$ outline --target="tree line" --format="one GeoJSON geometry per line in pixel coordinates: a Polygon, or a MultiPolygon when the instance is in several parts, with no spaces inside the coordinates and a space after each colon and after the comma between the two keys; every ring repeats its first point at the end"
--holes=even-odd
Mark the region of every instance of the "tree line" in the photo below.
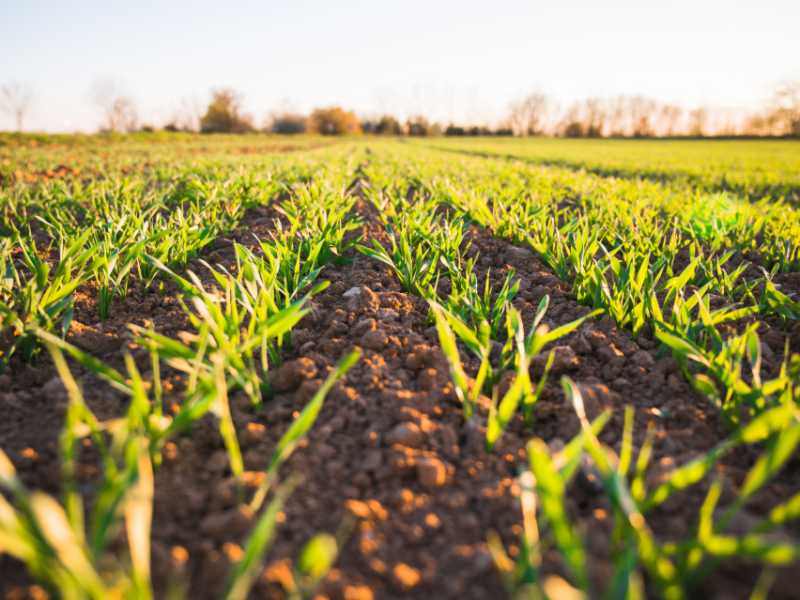
{"type": "MultiPolygon", "coordinates": [[[[495,135],[585,137],[631,137],[635,138],[689,136],[800,136],[800,76],[780,82],[761,110],[748,114],[733,110],[705,107],[689,110],[641,96],[592,97],[562,108],[554,98],[540,91],[531,92],[509,103],[504,119],[495,129],[485,125],[460,125],[452,122],[445,126],[422,114],[401,119],[389,114],[361,118],[354,112],[337,107],[317,108],[307,115],[286,106],[270,112],[262,127],[256,127],[253,116],[243,110],[243,95],[229,87],[212,90],[210,103],[204,107],[195,99],[184,99],[163,128],[168,131],[186,131],[204,133],[247,133],[262,132],[284,134],[355,135],[359,134],[429,136],[495,135]]],[[[134,99],[117,82],[97,82],[90,90],[89,99],[102,116],[101,131],[118,132],[153,131],[154,127],[141,123],[134,99]]],[[[17,82],[10,82],[0,87],[0,109],[12,116],[20,132],[35,98],[34,89],[17,82]]]]}

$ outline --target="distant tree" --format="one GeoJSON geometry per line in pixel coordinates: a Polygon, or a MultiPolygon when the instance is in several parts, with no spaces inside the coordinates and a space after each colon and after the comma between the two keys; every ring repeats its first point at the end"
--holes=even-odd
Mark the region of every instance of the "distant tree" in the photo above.
{"type": "Polygon", "coordinates": [[[584,103],[586,130],[586,136],[595,138],[603,136],[605,126],[606,112],[603,105],[603,101],[596,97],[587,99],[584,103]]]}
{"type": "Polygon", "coordinates": [[[537,135],[542,134],[545,116],[552,103],[548,96],[540,92],[534,92],[510,104],[508,120],[511,127],[518,135],[537,135]]]}
{"type": "Polygon", "coordinates": [[[641,96],[630,98],[628,106],[630,112],[631,132],[633,137],[648,137],[653,135],[652,120],[656,107],[656,102],[647,98],[641,96]]]}
{"type": "Polygon", "coordinates": [[[428,120],[420,116],[412,117],[407,123],[408,136],[427,136],[432,134],[432,128],[428,120]]]}
{"type": "Polygon", "coordinates": [[[626,97],[622,96],[618,96],[609,100],[608,105],[607,117],[609,130],[609,134],[613,137],[624,137],[627,133],[628,129],[627,118],[627,109],[628,101],[626,97]]]}
{"type": "Polygon", "coordinates": [[[204,116],[200,120],[200,133],[245,133],[253,131],[252,117],[241,112],[242,97],[239,93],[229,88],[220,88],[212,91],[212,101],[209,105],[204,116]]]}
{"type": "Polygon", "coordinates": [[[179,109],[176,112],[172,122],[177,130],[192,132],[200,132],[200,120],[203,114],[203,110],[200,101],[195,93],[191,97],[182,97],[179,109]]]}
{"type": "Polygon", "coordinates": [[[307,127],[307,132],[320,135],[356,135],[361,133],[359,122],[354,112],[348,112],[339,107],[333,107],[325,109],[315,109],[308,120],[307,127]]]}
{"type": "Polygon", "coordinates": [[[661,135],[670,137],[675,135],[677,132],[677,127],[682,115],[682,111],[680,107],[671,105],[663,105],[659,112],[658,118],[660,122],[659,130],[661,135]]]}
{"type": "Polygon", "coordinates": [[[403,132],[400,122],[394,117],[390,115],[383,115],[374,126],[374,133],[379,135],[400,136],[403,132]]]}
{"type": "Polygon", "coordinates": [[[584,136],[584,126],[582,122],[578,121],[573,121],[568,123],[564,131],[565,137],[576,138],[584,136]]]}
{"type": "Polygon", "coordinates": [[[702,137],[705,135],[705,131],[709,115],[707,109],[701,107],[691,111],[690,110],[689,117],[688,135],[695,137],[702,137]]]}
{"type": "Polygon", "coordinates": [[[781,82],[775,92],[771,102],[775,116],[782,126],[784,133],[791,136],[800,136],[800,77],[795,77],[781,82]]]}
{"type": "Polygon", "coordinates": [[[774,135],[780,124],[778,115],[773,111],[768,111],[764,113],[751,115],[746,121],[744,130],[746,134],[763,136],[764,135],[770,136],[774,135]]]}
{"type": "Polygon", "coordinates": [[[90,100],[104,113],[105,123],[101,126],[101,130],[111,132],[118,132],[125,131],[134,133],[137,129],[138,117],[132,97],[126,94],[119,83],[111,80],[96,82],[90,91],[90,100]]]}
{"type": "Polygon", "coordinates": [[[445,131],[445,136],[464,136],[466,133],[464,127],[457,126],[450,124],[445,131]]]}
{"type": "Polygon", "coordinates": [[[12,116],[15,120],[18,131],[22,132],[23,120],[33,101],[34,97],[34,92],[32,88],[15,81],[11,81],[0,88],[0,109],[12,116]]]}
{"type": "Polygon", "coordinates": [[[267,130],[273,133],[282,134],[300,134],[304,133],[307,127],[308,117],[304,115],[293,113],[288,113],[274,114],[270,114],[270,124],[267,130]]]}

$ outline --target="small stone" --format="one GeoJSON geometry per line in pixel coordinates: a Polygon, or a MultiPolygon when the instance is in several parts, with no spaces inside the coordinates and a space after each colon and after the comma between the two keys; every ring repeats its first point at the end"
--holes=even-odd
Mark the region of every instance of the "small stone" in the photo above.
{"type": "Polygon", "coordinates": [[[313,361],[305,356],[285,363],[273,373],[270,374],[269,382],[273,392],[278,393],[284,393],[296,390],[304,380],[313,378],[317,374],[317,369],[313,361]]]}
{"type": "Polygon", "coordinates": [[[656,343],[642,336],[640,336],[635,340],[639,347],[645,350],[650,350],[655,349],[656,343]]]}
{"type": "Polygon", "coordinates": [[[439,459],[433,458],[423,458],[417,464],[417,474],[420,484],[427,489],[433,489],[443,485],[446,480],[446,470],[443,464],[439,459]]]}
{"type": "Polygon", "coordinates": [[[761,337],[762,343],[768,344],[772,350],[778,353],[783,353],[785,342],[783,335],[775,329],[768,329],[761,337]]]}
{"type": "Polygon", "coordinates": [[[578,384],[584,404],[584,407],[587,417],[591,420],[595,418],[602,412],[607,409],[618,409],[622,404],[622,400],[619,394],[610,390],[606,385],[600,384],[578,384]]]}
{"type": "Polygon", "coordinates": [[[613,366],[621,366],[624,362],[624,354],[612,344],[596,348],[596,354],[602,361],[610,364],[613,366]]]}
{"type": "Polygon", "coordinates": [[[67,391],[59,377],[52,378],[43,386],[42,390],[47,401],[52,403],[64,400],[67,396],[67,391]]]}
{"type": "Polygon", "coordinates": [[[603,316],[597,324],[598,329],[603,332],[607,333],[616,330],[616,322],[613,316],[607,314],[603,316]]]}
{"type": "Polygon", "coordinates": [[[391,432],[386,435],[385,442],[389,445],[399,444],[411,448],[418,448],[423,442],[425,437],[424,434],[416,424],[409,422],[398,424],[391,432]]]}
{"type": "Polygon", "coordinates": [[[513,384],[516,379],[516,375],[515,371],[508,370],[502,373],[498,386],[498,398],[503,399],[506,394],[513,384]]]}
{"type": "Polygon", "coordinates": [[[533,254],[530,250],[511,246],[506,249],[504,257],[504,261],[508,264],[517,268],[527,268],[531,263],[533,259],[533,254]]]}
{"type": "Polygon", "coordinates": [[[663,373],[657,371],[653,371],[645,374],[644,380],[647,386],[652,390],[657,390],[664,386],[665,380],[663,373]]]}
{"type": "Polygon", "coordinates": [[[242,536],[249,530],[254,517],[253,511],[246,505],[241,505],[236,508],[228,511],[214,513],[208,516],[202,521],[200,526],[201,532],[205,535],[213,538],[219,540],[242,536]]]}
{"type": "Polygon", "coordinates": [[[298,351],[301,356],[305,356],[316,349],[316,343],[313,341],[308,341],[301,346],[298,351]]]}
{"type": "Polygon", "coordinates": [[[360,290],[360,294],[351,296],[348,302],[348,309],[353,312],[358,311],[377,311],[380,307],[380,302],[376,294],[372,290],[365,286],[363,286],[359,288],[360,290]]]}
{"type": "Polygon", "coordinates": [[[371,448],[376,448],[380,446],[381,442],[381,437],[379,433],[374,430],[370,430],[365,433],[362,437],[362,441],[365,446],[371,448]]]}
{"type": "Polygon", "coordinates": [[[419,370],[422,366],[423,362],[423,358],[420,354],[412,353],[407,356],[404,362],[405,368],[412,370],[419,370]]]}
{"type": "Polygon", "coordinates": [[[682,382],[680,377],[675,374],[670,374],[667,378],[667,386],[671,391],[676,392],[681,392],[683,388],[682,387],[682,382]]]}
{"type": "MultiPolygon", "coordinates": [[[[569,346],[559,346],[552,349],[555,353],[554,359],[550,373],[554,375],[566,371],[570,371],[575,369],[580,365],[574,349],[569,346]]],[[[531,373],[536,376],[543,375],[549,356],[549,352],[541,352],[534,357],[531,363],[531,373]]]]}
{"type": "Polygon", "coordinates": [[[641,367],[648,367],[653,366],[654,362],[653,358],[650,353],[644,350],[641,350],[634,353],[630,358],[630,359],[634,366],[641,367]]]}
{"type": "Polygon", "coordinates": [[[474,576],[475,575],[483,575],[492,571],[494,565],[494,561],[488,547],[484,544],[480,544],[473,555],[472,566],[474,576]]]}
{"type": "Polygon", "coordinates": [[[678,370],[679,366],[678,360],[671,356],[660,359],[656,365],[657,369],[666,376],[678,370]]]}
{"type": "Polygon", "coordinates": [[[398,591],[407,592],[411,590],[418,585],[421,579],[420,572],[404,563],[398,563],[394,568],[392,572],[392,584],[398,591]]]}
{"type": "Polygon", "coordinates": [[[584,337],[591,345],[595,350],[603,346],[607,346],[610,342],[609,338],[604,334],[593,329],[589,329],[584,332],[584,337]]]}
{"type": "Polygon", "coordinates": [[[305,406],[314,396],[320,388],[322,384],[322,380],[318,379],[309,379],[304,381],[303,381],[298,389],[295,393],[293,400],[294,406],[299,408],[305,406]]]}
{"type": "Polygon", "coordinates": [[[600,495],[604,490],[603,485],[595,466],[594,460],[585,453],[580,460],[580,465],[577,477],[577,482],[583,491],[590,495],[600,495]]]}
{"type": "Polygon", "coordinates": [[[437,380],[438,372],[432,368],[430,368],[421,370],[417,378],[418,388],[423,391],[428,391],[433,389],[437,384],[437,380]]]}
{"type": "Polygon", "coordinates": [[[587,354],[592,351],[592,347],[588,340],[582,335],[578,335],[568,344],[572,347],[575,352],[581,354],[587,354]]]}
{"type": "Polygon", "coordinates": [[[265,426],[259,423],[251,422],[250,421],[240,435],[240,441],[243,448],[249,448],[257,444],[266,434],[266,430],[265,426]]]}
{"type": "Polygon", "coordinates": [[[611,384],[614,389],[620,390],[624,390],[630,387],[631,383],[627,379],[621,378],[617,378],[611,384]]]}
{"type": "Polygon", "coordinates": [[[361,467],[363,471],[372,472],[379,470],[383,465],[383,452],[379,449],[373,449],[366,454],[361,467]]]}
{"type": "Polygon", "coordinates": [[[379,329],[376,329],[365,334],[361,339],[361,345],[365,348],[378,352],[384,349],[388,342],[388,337],[384,331],[379,329]]]}
{"type": "Polygon", "coordinates": [[[356,296],[361,294],[361,289],[358,287],[352,287],[343,294],[344,297],[349,297],[356,296]]]}
{"type": "Polygon", "coordinates": [[[358,322],[354,327],[352,331],[352,336],[357,337],[362,336],[368,332],[376,330],[376,323],[375,319],[371,318],[365,318],[358,322]]]}
{"type": "Polygon", "coordinates": [[[560,452],[565,448],[566,444],[562,438],[556,437],[546,443],[551,453],[552,454],[556,454],[560,452]]]}

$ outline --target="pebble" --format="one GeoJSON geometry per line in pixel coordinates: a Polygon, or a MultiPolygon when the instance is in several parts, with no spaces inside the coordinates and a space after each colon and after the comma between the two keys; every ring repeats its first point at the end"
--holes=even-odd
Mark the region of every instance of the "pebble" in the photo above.
{"type": "Polygon", "coordinates": [[[417,425],[411,422],[406,422],[398,425],[390,432],[386,436],[385,440],[387,445],[399,444],[411,448],[418,448],[424,441],[424,434],[417,425]]]}
{"type": "Polygon", "coordinates": [[[356,296],[361,294],[361,289],[358,287],[352,287],[343,294],[344,297],[349,297],[356,296]]]}
{"type": "Polygon", "coordinates": [[[298,359],[286,362],[278,369],[274,373],[270,373],[269,382],[272,389],[276,393],[284,393],[296,390],[304,380],[312,378],[316,375],[317,369],[313,361],[307,357],[303,357],[298,359]]]}
{"type": "Polygon", "coordinates": [[[64,400],[67,396],[67,391],[59,377],[55,377],[46,382],[42,389],[42,390],[47,401],[52,403],[64,400]]]}
{"type": "Polygon", "coordinates": [[[644,350],[641,350],[634,353],[630,358],[630,359],[634,366],[649,367],[654,364],[654,360],[650,353],[644,350]]]}
{"type": "Polygon", "coordinates": [[[200,526],[201,532],[205,535],[218,540],[226,539],[243,535],[249,530],[254,517],[253,511],[246,505],[240,505],[234,509],[223,512],[214,513],[203,519],[200,526]]]}
{"type": "Polygon", "coordinates": [[[421,579],[420,572],[406,564],[401,562],[396,565],[392,572],[392,585],[399,591],[404,592],[408,592],[419,584],[421,579]]]}
{"type": "MultiPolygon", "coordinates": [[[[553,349],[555,356],[550,373],[555,374],[576,369],[580,365],[574,349],[569,346],[558,346],[553,349]]],[[[531,366],[531,370],[532,374],[537,376],[543,374],[549,356],[549,352],[541,352],[532,359],[531,366]]]]}
{"type": "Polygon", "coordinates": [[[367,332],[361,339],[361,343],[362,347],[378,352],[384,349],[388,342],[388,337],[384,331],[377,328],[376,330],[367,332]]]}
{"type": "Polygon", "coordinates": [[[422,486],[428,489],[432,489],[444,485],[446,478],[446,469],[443,463],[439,459],[433,458],[423,458],[417,464],[417,476],[419,481],[422,486]]]}
{"type": "Polygon", "coordinates": [[[506,250],[504,256],[504,261],[508,264],[517,268],[528,267],[533,259],[533,253],[527,249],[510,246],[506,250]]]}

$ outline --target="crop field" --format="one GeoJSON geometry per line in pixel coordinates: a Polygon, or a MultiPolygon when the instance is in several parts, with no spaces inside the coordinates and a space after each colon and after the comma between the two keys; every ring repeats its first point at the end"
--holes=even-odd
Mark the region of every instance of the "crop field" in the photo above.
{"type": "Polygon", "coordinates": [[[581,599],[796,598],[800,551],[800,143],[785,141],[709,141],[405,139],[142,134],[116,137],[0,136],[0,599],[335,599],[431,598],[538,600],[581,599]]]}
{"type": "Polygon", "coordinates": [[[633,142],[620,139],[571,139],[542,137],[529,139],[505,138],[490,140],[475,138],[443,138],[424,140],[425,145],[446,150],[491,156],[512,157],[537,163],[584,169],[592,173],[609,177],[642,178],[691,186],[704,192],[729,191],[756,199],[766,196],[789,198],[800,204],[800,143],[795,140],[640,140],[633,142]]]}

